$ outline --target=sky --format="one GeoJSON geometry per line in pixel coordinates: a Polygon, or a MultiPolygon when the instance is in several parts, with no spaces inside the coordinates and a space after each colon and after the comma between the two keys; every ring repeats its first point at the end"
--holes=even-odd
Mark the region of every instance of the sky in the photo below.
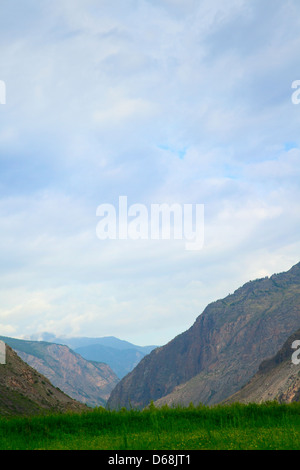
{"type": "Polygon", "coordinates": [[[300,79],[300,4],[298,0],[125,0],[0,0],[0,81],[5,84],[5,103],[0,104],[0,334],[23,339],[44,331],[60,336],[113,336],[141,345],[163,345],[190,327],[208,304],[226,296],[248,281],[288,270],[300,260],[300,105],[293,98],[293,82],[300,79]],[[185,240],[115,239],[100,240],[97,234],[97,206],[108,203],[118,209],[119,196],[126,196],[129,205],[138,204],[148,208],[153,204],[204,205],[204,245],[195,251],[185,250],[185,240]]]}

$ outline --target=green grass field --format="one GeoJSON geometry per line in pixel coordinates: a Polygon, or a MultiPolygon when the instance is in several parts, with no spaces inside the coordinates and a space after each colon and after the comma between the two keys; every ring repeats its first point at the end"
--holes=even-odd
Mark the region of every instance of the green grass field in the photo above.
{"type": "Polygon", "coordinates": [[[181,408],[156,408],[152,405],[149,409],[141,411],[133,410],[108,411],[103,408],[98,408],[79,414],[68,414],[27,417],[0,418],[0,450],[27,450],[195,450],[199,449],[224,450],[230,449],[235,450],[300,450],[300,403],[278,405],[275,401],[261,405],[252,404],[246,405],[236,404],[225,406],[205,407],[205,406],[181,408]]]}

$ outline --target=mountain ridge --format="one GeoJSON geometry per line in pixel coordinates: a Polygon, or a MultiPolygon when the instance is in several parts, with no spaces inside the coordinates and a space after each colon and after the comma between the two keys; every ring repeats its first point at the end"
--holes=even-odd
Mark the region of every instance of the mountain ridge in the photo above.
{"type": "Polygon", "coordinates": [[[299,329],[289,337],[284,344],[274,356],[263,361],[254,376],[236,393],[223,402],[229,404],[234,402],[247,403],[261,403],[265,401],[277,401],[280,403],[290,403],[296,401],[300,401],[300,364],[293,364],[292,357],[294,350],[292,347],[294,340],[300,340],[300,329],[299,329]]]}
{"type": "Polygon", "coordinates": [[[79,354],[71,350],[68,346],[44,341],[31,341],[5,337],[1,336],[0,339],[10,346],[19,356],[22,360],[49,379],[54,386],[58,387],[72,398],[77,400],[90,406],[105,406],[107,400],[112,390],[119,380],[116,375],[107,364],[92,361],[88,361],[79,354]]]}
{"type": "Polygon", "coordinates": [[[153,345],[145,346],[136,345],[125,340],[122,340],[113,336],[99,337],[70,337],[60,338],[51,333],[46,332],[35,334],[30,336],[31,340],[40,341],[45,341],[57,344],[67,345],[75,352],[80,354],[85,360],[106,363],[120,379],[129,373],[138,363],[143,357],[157,347],[153,345]]]}
{"type": "Polygon", "coordinates": [[[0,365],[0,416],[25,415],[31,415],[52,412],[66,412],[73,411],[80,412],[88,409],[85,405],[75,400],[56,387],[44,376],[24,362],[12,348],[5,343],[6,355],[5,364],[0,365]]]}
{"type": "Polygon", "coordinates": [[[134,370],[121,380],[112,392],[107,404],[108,408],[129,407],[143,408],[150,402],[187,405],[191,402],[210,404],[219,403],[240,389],[256,371],[263,359],[275,355],[286,339],[300,326],[300,262],[288,271],[248,282],[223,299],[216,300],[207,306],[188,330],[177,336],[166,345],[154,350],[139,363],[134,370]]]}

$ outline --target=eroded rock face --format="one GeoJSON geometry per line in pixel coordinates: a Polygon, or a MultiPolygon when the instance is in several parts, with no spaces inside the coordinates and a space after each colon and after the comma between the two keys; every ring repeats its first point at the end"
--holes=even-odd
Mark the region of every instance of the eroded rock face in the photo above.
{"type": "Polygon", "coordinates": [[[88,361],[72,351],[69,347],[62,345],[47,343],[39,343],[39,354],[35,355],[16,349],[16,351],[21,358],[32,367],[45,376],[56,386],[75,399],[91,406],[104,406],[111,392],[119,381],[116,375],[107,364],[88,361]]]}
{"type": "Polygon", "coordinates": [[[227,399],[224,403],[231,403],[235,401],[246,403],[252,402],[257,403],[276,400],[280,403],[290,403],[296,401],[300,401],[300,364],[293,363],[292,358],[293,349],[292,345],[295,340],[300,340],[300,329],[291,335],[280,350],[272,358],[262,362],[257,372],[243,388],[235,394],[227,399]]]}
{"type": "Polygon", "coordinates": [[[279,350],[290,335],[300,327],[300,263],[287,272],[247,283],[232,294],[223,299],[209,305],[197,319],[192,327],[161,348],[157,348],[144,358],[132,372],[122,379],[113,391],[108,402],[108,408],[131,407],[144,407],[152,400],[158,404],[169,403],[179,403],[184,404],[195,403],[214,404],[222,401],[236,392],[252,377],[263,360],[272,356],[279,350]]]}

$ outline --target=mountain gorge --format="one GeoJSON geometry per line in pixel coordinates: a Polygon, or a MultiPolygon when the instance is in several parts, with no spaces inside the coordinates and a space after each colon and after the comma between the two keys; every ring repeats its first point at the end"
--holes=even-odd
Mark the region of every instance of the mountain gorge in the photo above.
{"type": "Polygon", "coordinates": [[[91,338],[92,337],[74,337],[60,338],[50,333],[46,332],[34,335],[29,339],[42,341],[43,340],[52,343],[66,345],[76,353],[80,354],[84,358],[89,361],[93,361],[105,363],[112,369],[119,379],[123,378],[128,373],[132,371],[142,358],[156,348],[156,346],[139,346],[112,336],[91,338]]]}
{"type": "Polygon", "coordinates": [[[90,406],[104,406],[112,390],[119,380],[116,375],[107,364],[92,361],[88,361],[65,345],[61,345],[42,341],[28,341],[4,337],[0,337],[0,339],[13,348],[22,360],[49,379],[54,386],[59,388],[68,395],[74,399],[90,406]]]}
{"type": "Polygon", "coordinates": [[[111,393],[107,406],[112,409],[124,406],[142,408],[153,400],[156,404],[178,404],[187,405],[191,402],[212,405],[223,401],[237,392],[248,382],[257,371],[262,361],[275,355],[285,342],[300,327],[300,262],[286,272],[249,282],[225,298],[209,304],[190,329],[175,338],[163,347],[157,348],[141,360],[134,370],[122,379],[111,393]]]}

